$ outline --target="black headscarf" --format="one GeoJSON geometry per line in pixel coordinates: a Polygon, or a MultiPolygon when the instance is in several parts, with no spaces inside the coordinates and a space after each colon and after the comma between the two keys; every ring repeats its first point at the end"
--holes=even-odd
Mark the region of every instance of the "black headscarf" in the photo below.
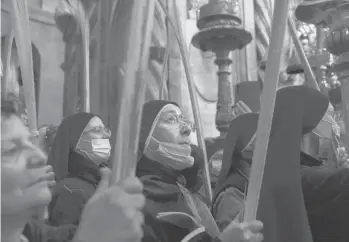
{"type": "MultiPolygon", "coordinates": [[[[232,178],[231,174],[234,173],[238,178],[239,182],[246,180],[244,177],[240,180],[241,176],[236,172],[237,168],[241,166],[241,160],[251,160],[252,156],[249,154],[245,154],[241,153],[241,144],[246,144],[246,140],[242,142],[247,136],[247,141],[249,140],[253,133],[257,131],[258,113],[247,113],[233,120],[232,124],[230,125],[224,146],[222,166],[219,176],[215,193],[217,198],[222,189],[234,182],[233,180],[229,180],[228,177],[232,178]]],[[[303,108],[310,111],[303,117],[304,119],[302,126],[303,135],[311,132],[318,124],[326,111],[329,102],[326,97],[317,91],[305,86],[292,86],[288,87],[282,88],[277,91],[275,110],[279,110],[280,114],[274,111],[274,117],[278,115],[282,115],[288,104],[291,100],[299,98],[309,98],[312,102],[305,103],[303,108]],[[312,98],[317,101],[313,102],[312,98]]],[[[300,152],[301,161],[303,165],[309,165],[314,166],[319,165],[319,161],[303,152],[300,152]]],[[[286,136],[284,142],[286,142],[287,138],[286,136]]]]}
{"type": "Polygon", "coordinates": [[[66,177],[69,172],[69,164],[72,154],[76,160],[77,157],[81,158],[81,156],[74,151],[83,131],[92,118],[97,116],[90,113],[78,113],[64,119],[60,125],[57,131],[56,136],[49,154],[48,160],[48,164],[52,166],[54,171],[56,175],[56,180],[59,181],[66,177]]]}
{"type": "MultiPolygon", "coordinates": [[[[193,167],[180,171],[170,168],[149,159],[143,154],[145,143],[149,135],[154,122],[158,114],[166,105],[171,104],[178,106],[177,103],[160,100],[153,100],[155,101],[150,101],[144,104],[143,108],[143,112],[139,142],[140,151],[138,165],[137,163],[136,174],[141,180],[144,186],[144,195],[149,199],[155,202],[156,206],[151,206],[149,213],[154,213],[164,211],[183,211],[182,204],[178,204],[177,200],[182,193],[176,183],[178,182],[190,189],[195,187],[196,182],[192,180],[197,176],[199,169],[199,165],[194,165],[193,167]],[[187,182],[186,178],[190,177],[187,182]]],[[[192,145],[192,154],[196,161],[194,163],[199,161],[196,148],[195,150],[192,145]]]]}
{"type": "Polygon", "coordinates": [[[141,127],[139,137],[139,149],[142,154],[144,151],[144,146],[147,139],[150,134],[151,129],[154,122],[157,116],[162,109],[166,106],[170,104],[174,105],[178,107],[179,107],[177,103],[168,101],[160,100],[154,100],[146,102],[143,106],[143,109],[141,121],[141,127]]]}

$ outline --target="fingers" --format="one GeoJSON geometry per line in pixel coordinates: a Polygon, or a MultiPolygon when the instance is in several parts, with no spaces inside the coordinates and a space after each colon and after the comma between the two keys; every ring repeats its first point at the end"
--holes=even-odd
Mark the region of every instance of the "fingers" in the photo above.
{"type": "Polygon", "coordinates": [[[253,111],[242,101],[239,101],[237,104],[237,107],[244,113],[249,113],[253,111]]]}
{"type": "Polygon", "coordinates": [[[125,193],[121,194],[115,195],[119,197],[114,197],[113,199],[113,203],[117,203],[121,205],[121,206],[128,207],[140,210],[142,210],[145,204],[145,198],[143,194],[128,194],[125,193]]]}
{"type": "Polygon", "coordinates": [[[237,117],[246,113],[250,113],[253,111],[242,101],[240,101],[236,103],[233,109],[233,116],[236,117],[237,117]]]}
{"type": "Polygon", "coordinates": [[[132,219],[132,223],[134,230],[134,231],[138,238],[142,238],[144,234],[142,224],[143,226],[144,220],[144,216],[142,212],[137,212],[132,219]]]}
{"type": "Polygon", "coordinates": [[[231,237],[236,239],[236,241],[253,242],[260,242],[263,240],[263,236],[261,232],[263,228],[263,224],[259,221],[252,221],[254,222],[244,223],[238,223],[234,222],[230,223],[227,227],[222,233],[220,237],[223,242],[230,241],[231,241],[231,237]]]}
{"type": "Polygon", "coordinates": [[[52,166],[45,166],[45,170],[44,168],[45,175],[43,177],[47,182],[48,180],[48,183],[49,187],[53,187],[54,186],[56,182],[55,181],[55,172],[54,174],[52,166]]]}
{"type": "Polygon", "coordinates": [[[38,168],[43,166],[46,165],[47,159],[47,157],[45,153],[38,147],[34,145],[32,145],[33,148],[31,152],[30,153],[30,157],[28,160],[28,165],[27,163],[28,168],[38,168]]]}
{"type": "Polygon", "coordinates": [[[256,221],[258,220],[247,223],[243,223],[241,224],[242,228],[246,230],[250,230],[252,233],[256,233],[261,231],[263,228],[263,223],[260,221],[256,221]]]}
{"type": "MultiPolygon", "coordinates": [[[[141,194],[131,194],[125,193],[120,187],[114,186],[116,187],[110,187],[106,193],[105,191],[105,195],[110,196],[109,199],[110,199],[107,206],[104,205],[104,209],[108,210],[110,216],[117,218],[123,221],[122,223],[127,227],[127,231],[129,231],[129,235],[126,237],[134,238],[132,237],[137,237],[138,239],[142,238],[143,234],[143,230],[142,226],[144,222],[144,216],[142,210],[145,204],[145,197],[141,194]],[[112,215],[115,211],[116,215],[112,215]]],[[[100,199],[104,199],[107,197],[101,196],[100,199]]]]}
{"type": "Polygon", "coordinates": [[[143,192],[143,185],[140,180],[136,177],[134,176],[130,176],[122,182],[121,186],[124,190],[126,193],[133,194],[138,194],[143,192]]]}
{"type": "Polygon", "coordinates": [[[27,200],[26,201],[25,204],[28,204],[29,207],[35,207],[46,206],[51,200],[52,195],[50,191],[48,186],[49,182],[45,180],[40,182],[39,182],[27,188],[23,191],[23,199],[27,200]]]}
{"type": "Polygon", "coordinates": [[[96,191],[96,193],[98,193],[105,190],[109,187],[110,183],[111,173],[111,169],[108,168],[108,167],[104,167],[100,169],[101,179],[99,183],[99,185],[96,191]]]}
{"type": "Polygon", "coordinates": [[[143,194],[139,192],[140,193],[129,193],[119,186],[114,186],[110,187],[105,189],[106,190],[102,190],[97,194],[95,193],[93,197],[89,201],[93,203],[97,203],[101,200],[105,201],[112,206],[116,206],[126,208],[124,209],[131,208],[136,211],[138,210],[142,210],[145,205],[146,201],[146,200],[143,194]]]}
{"type": "Polygon", "coordinates": [[[264,237],[262,233],[253,233],[249,230],[248,230],[244,232],[244,236],[243,241],[248,242],[259,242],[263,241],[264,237]]]}
{"type": "Polygon", "coordinates": [[[108,184],[111,176],[111,169],[107,167],[104,167],[100,169],[101,179],[103,181],[108,181],[108,184]]]}
{"type": "Polygon", "coordinates": [[[125,211],[125,215],[128,220],[134,222],[134,225],[142,225],[144,222],[144,216],[142,212],[141,211],[130,208],[126,208],[125,211]]]}
{"type": "Polygon", "coordinates": [[[247,223],[242,223],[241,226],[244,232],[244,239],[245,241],[254,242],[259,242],[263,241],[264,238],[262,233],[261,232],[262,228],[263,230],[263,223],[260,221],[256,221],[258,220],[247,223]]]}
{"type": "Polygon", "coordinates": [[[29,186],[34,185],[32,184],[38,183],[42,181],[47,181],[49,187],[51,187],[55,185],[55,175],[51,166],[45,166],[35,169],[30,169],[29,172],[30,175],[32,180],[31,181],[28,185],[29,186]]]}
{"type": "Polygon", "coordinates": [[[263,234],[259,233],[257,233],[253,235],[250,240],[252,242],[261,242],[265,239],[264,238],[263,234]]]}

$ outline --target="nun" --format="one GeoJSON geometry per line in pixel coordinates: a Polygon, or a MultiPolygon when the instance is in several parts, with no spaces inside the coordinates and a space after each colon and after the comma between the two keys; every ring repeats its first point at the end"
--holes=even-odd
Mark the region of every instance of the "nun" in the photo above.
{"type": "Polygon", "coordinates": [[[68,224],[74,225],[78,225],[82,211],[85,205],[94,193],[101,179],[100,168],[107,165],[111,149],[109,138],[110,138],[110,130],[106,128],[100,117],[89,113],[78,113],[64,119],[58,128],[55,139],[49,154],[48,164],[52,166],[56,176],[56,185],[53,191],[52,201],[49,206],[49,224],[53,226],[60,226],[68,224]]]}
{"type": "MultiPolygon", "coordinates": [[[[146,198],[146,203],[144,211],[145,215],[144,234],[142,242],[151,242],[155,241],[168,242],[179,242],[193,230],[193,223],[188,222],[185,218],[194,217],[193,211],[184,196],[183,192],[183,188],[195,198],[202,199],[198,193],[202,183],[200,171],[204,160],[200,158],[200,152],[190,142],[190,135],[193,129],[193,125],[189,120],[185,118],[177,103],[160,100],[154,100],[144,104],[143,109],[139,142],[139,159],[136,170],[136,174],[144,184],[144,194],[146,198]],[[169,212],[183,214],[181,218],[173,220],[165,220],[158,215],[169,212]]],[[[257,225],[257,228],[251,236],[252,240],[241,238],[241,241],[260,241],[261,236],[260,232],[261,226],[257,225]]],[[[219,238],[213,238],[204,233],[194,241],[219,241],[219,238]]]]}

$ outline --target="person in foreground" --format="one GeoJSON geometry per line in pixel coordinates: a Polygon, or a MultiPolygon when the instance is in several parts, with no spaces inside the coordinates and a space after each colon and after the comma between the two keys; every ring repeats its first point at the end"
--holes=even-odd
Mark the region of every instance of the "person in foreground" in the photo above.
{"type": "MultiPolygon", "coordinates": [[[[22,234],[24,227],[34,217],[41,218],[51,199],[50,187],[54,185],[54,175],[51,167],[46,165],[46,158],[43,152],[31,142],[29,132],[20,120],[12,103],[2,100],[1,113],[1,220],[1,242],[24,242],[28,240],[22,234]]],[[[142,227],[143,221],[143,215],[141,211],[145,202],[142,192],[142,185],[138,179],[133,177],[126,179],[122,185],[109,187],[110,173],[109,168],[102,168],[101,173],[101,180],[95,193],[87,203],[82,213],[80,223],[74,238],[73,242],[92,242],[139,241],[143,235],[142,227]]]]}
{"type": "MultiPolygon", "coordinates": [[[[192,223],[186,221],[186,218],[195,216],[193,209],[185,198],[182,188],[187,189],[186,195],[191,194],[195,201],[201,201],[194,198],[198,189],[194,189],[196,182],[192,181],[188,185],[188,176],[185,172],[193,167],[196,161],[193,156],[197,156],[192,151],[192,146],[190,145],[189,136],[192,130],[192,124],[184,117],[180,108],[177,103],[158,100],[144,103],[143,110],[139,143],[140,153],[140,158],[137,165],[136,174],[144,184],[144,194],[146,198],[146,205],[144,210],[145,216],[144,235],[142,242],[179,242],[195,229],[192,223]],[[178,218],[174,220],[166,219],[160,215],[165,213],[182,214],[184,218],[178,218]]],[[[206,236],[206,233],[189,241],[230,241],[234,242],[243,241],[262,241],[263,237],[261,233],[262,223],[258,221],[246,224],[233,223],[216,237],[206,236]]],[[[199,177],[197,169],[195,172],[191,171],[192,180],[199,177]]],[[[212,216],[207,208],[208,214],[206,215],[212,216]]]]}

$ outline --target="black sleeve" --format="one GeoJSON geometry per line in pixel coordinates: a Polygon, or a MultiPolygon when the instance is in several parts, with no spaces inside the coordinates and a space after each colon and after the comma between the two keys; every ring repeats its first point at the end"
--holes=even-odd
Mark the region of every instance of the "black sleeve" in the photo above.
{"type": "Polygon", "coordinates": [[[144,215],[145,219],[145,221],[143,225],[143,229],[144,235],[142,239],[142,242],[166,242],[166,239],[161,237],[165,236],[164,235],[164,231],[162,231],[163,229],[160,223],[154,218],[149,214],[145,213],[144,215]]]}
{"type": "Polygon", "coordinates": [[[339,217],[345,217],[349,218],[349,169],[345,168],[341,168],[311,167],[302,167],[301,173],[302,177],[302,185],[306,207],[309,215],[325,216],[329,219],[339,219],[339,217]]]}
{"type": "Polygon", "coordinates": [[[81,214],[85,205],[87,201],[82,193],[82,190],[69,190],[68,188],[60,189],[59,193],[54,196],[51,202],[49,209],[49,220],[51,225],[56,226],[60,226],[68,224],[72,224],[77,225],[79,224],[81,214]]]}
{"type": "Polygon", "coordinates": [[[50,226],[46,224],[42,221],[32,220],[31,222],[26,225],[23,235],[27,238],[29,242],[71,242],[75,234],[77,227],[74,225],[65,225],[56,227],[50,226]]]}

